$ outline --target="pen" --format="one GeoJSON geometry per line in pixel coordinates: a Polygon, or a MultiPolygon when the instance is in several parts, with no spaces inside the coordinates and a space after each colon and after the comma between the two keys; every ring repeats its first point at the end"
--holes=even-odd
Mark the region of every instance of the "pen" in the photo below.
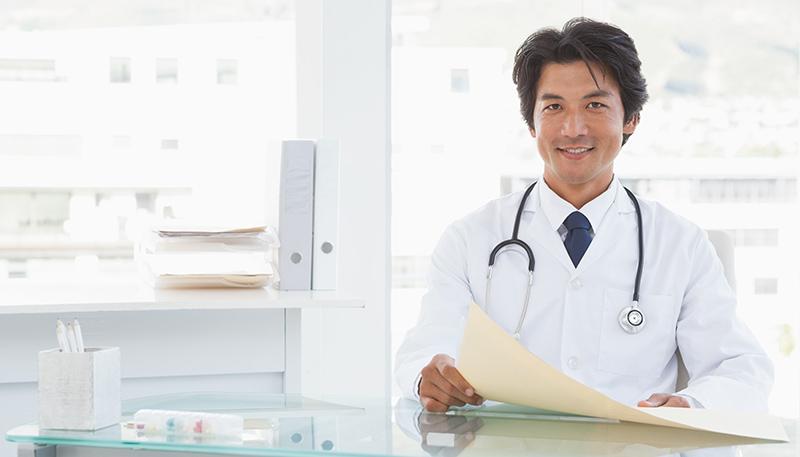
{"type": "Polygon", "coordinates": [[[77,319],[73,319],[73,325],[72,325],[75,337],[76,344],[76,348],[77,352],[85,352],[84,344],[80,325],[77,319]]]}
{"type": "Polygon", "coordinates": [[[77,352],[77,343],[76,343],[74,330],[71,323],[67,322],[66,327],[66,338],[69,348],[69,352],[77,352]]]}
{"type": "Polygon", "coordinates": [[[70,352],[69,346],[67,342],[66,329],[62,321],[58,318],[56,326],[56,333],[59,346],[61,352],[70,352]]]}

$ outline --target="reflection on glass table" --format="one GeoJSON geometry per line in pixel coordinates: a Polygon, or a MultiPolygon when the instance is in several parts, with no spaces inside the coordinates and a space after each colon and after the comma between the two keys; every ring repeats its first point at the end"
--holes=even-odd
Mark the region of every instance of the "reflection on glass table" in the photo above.
{"type": "MultiPolygon", "coordinates": [[[[790,443],[776,443],[712,433],[569,415],[519,406],[488,402],[485,407],[453,408],[445,414],[426,412],[414,402],[401,399],[394,407],[396,425],[402,430],[406,438],[416,443],[429,455],[446,456],[655,456],[720,457],[794,456],[800,454],[800,448],[796,439],[799,422],[785,419],[784,423],[790,443]]],[[[400,443],[394,442],[394,448],[398,449],[400,443]]]]}
{"type": "Polygon", "coordinates": [[[392,405],[388,400],[352,397],[334,397],[317,400],[294,395],[191,393],[142,398],[124,402],[122,424],[91,432],[40,429],[34,424],[19,426],[7,432],[6,439],[20,445],[20,454],[45,450],[55,455],[62,451],[69,455],[131,456],[142,451],[169,451],[170,456],[206,453],[223,455],[308,456],[328,455],[349,456],[552,456],[647,456],[680,455],[699,457],[726,456],[797,456],[797,421],[784,421],[791,442],[777,444],[702,432],[557,415],[548,412],[522,410],[504,405],[467,411],[456,410],[446,414],[424,413],[416,402],[401,400],[392,405]],[[154,409],[234,414],[244,418],[244,431],[239,437],[216,437],[200,434],[151,433],[130,425],[132,417],[140,409],[154,409]]]}

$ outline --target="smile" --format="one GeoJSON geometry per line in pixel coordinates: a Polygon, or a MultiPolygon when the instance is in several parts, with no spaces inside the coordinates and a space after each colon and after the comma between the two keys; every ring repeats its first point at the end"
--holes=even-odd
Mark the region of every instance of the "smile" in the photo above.
{"type": "Polygon", "coordinates": [[[568,147],[566,148],[557,148],[557,150],[566,156],[570,158],[577,158],[581,157],[595,148],[591,147],[568,147]]]}

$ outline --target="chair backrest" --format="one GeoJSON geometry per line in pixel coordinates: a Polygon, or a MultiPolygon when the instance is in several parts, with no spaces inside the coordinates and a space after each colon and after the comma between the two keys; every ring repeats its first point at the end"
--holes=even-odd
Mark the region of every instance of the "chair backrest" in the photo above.
{"type": "Polygon", "coordinates": [[[734,246],[733,240],[727,232],[720,230],[708,230],[707,232],[709,239],[714,247],[717,254],[721,261],[726,279],[733,290],[736,291],[735,269],[734,246]]]}
{"type": "MultiPolygon", "coordinates": [[[[720,230],[707,230],[708,236],[721,262],[726,280],[734,291],[736,290],[735,273],[734,243],[730,236],[727,232],[720,230]]],[[[681,355],[678,351],[678,375],[676,383],[676,391],[686,387],[689,379],[688,373],[681,355]]]]}

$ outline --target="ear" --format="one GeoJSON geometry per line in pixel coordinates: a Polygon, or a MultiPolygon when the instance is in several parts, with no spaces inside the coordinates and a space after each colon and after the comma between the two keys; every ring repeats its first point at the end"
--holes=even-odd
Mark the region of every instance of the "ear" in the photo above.
{"type": "Polygon", "coordinates": [[[633,134],[640,121],[640,113],[636,113],[623,127],[623,133],[628,135],[633,134]]]}
{"type": "Polygon", "coordinates": [[[536,132],[534,128],[529,128],[529,131],[532,137],[535,138],[536,138],[536,132]]]}

